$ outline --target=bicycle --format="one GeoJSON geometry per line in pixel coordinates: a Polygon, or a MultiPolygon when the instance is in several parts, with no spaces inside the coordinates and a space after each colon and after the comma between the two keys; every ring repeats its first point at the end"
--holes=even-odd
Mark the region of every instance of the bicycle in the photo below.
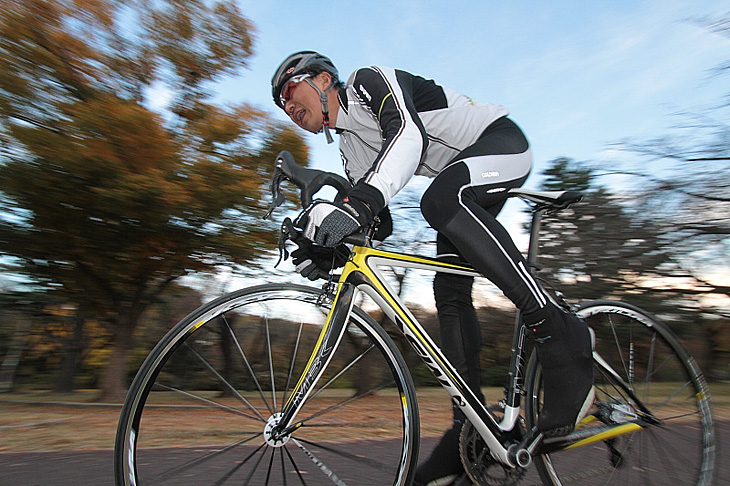
{"type": "MultiPolygon", "coordinates": [[[[486,406],[477,399],[388,282],[382,269],[396,266],[477,276],[472,268],[419,256],[372,249],[366,235],[353,235],[349,261],[321,289],[291,284],[265,284],[232,292],[198,308],[173,327],[148,355],[133,381],[121,412],[115,447],[115,479],[117,485],[186,484],[411,484],[419,450],[419,410],[415,386],[400,351],[383,327],[354,303],[359,292],[369,295],[387,315],[467,417],[460,439],[460,450],[467,473],[476,485],[516,485],[536,473],[543,484],[673,484],[711,485],[714,479],[715,441],[708,386],[697,364],[666,325],[639,308],[621,302],[597,301],[571,306],[556,292],[551,298],[587,321],[595,333],[596,400],[590,414],[566,437],[543,438],[536,426],[541,404],[541,369],[533,352],[528,361],[526,331],[517,315],[508,382],[500,407],[486,406]]],[[[325,184],[345,192],[348,181],[333,174],[298,167],[287,152],[279,154],[271,187],[274,198],[270,212],[284,200],[279,185],[286,180],[299,186],[303,205],[325,184]]],[[[583,197],[578,192],[548,192],[513,189],[508,196],[521,198],[533,207],[528,262],[536,265],[540,221],[544,214],[566,208],[583,197]]],[[[280,251],[291,236],[291,221],[283,223],[280,251]]]]}

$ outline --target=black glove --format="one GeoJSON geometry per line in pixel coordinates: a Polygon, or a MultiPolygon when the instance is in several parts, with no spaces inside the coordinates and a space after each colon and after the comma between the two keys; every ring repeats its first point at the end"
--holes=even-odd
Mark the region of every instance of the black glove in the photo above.
{"type": "Polygon", "coordinates": [[[345,244],[340,244],[335,247],[326,247],[315,245],[303,236],[293,241],[298,245],[298,248],[291,253],[292,261],[295,266],[298,273],[312,281],[322,278],[328,278],[331,269],[342,267],[348,261],[350,250],[345,244]]]}
{"type": "Polygon", "coordinates": [[[393,223],[390,211],[387,205],[378,215],[380,222],[375,233],[372,238],[374,246],[376,246],[384,241],[387,237],[391,235],[393,230],[393,223]]]}
{"type": "Polygon", "coordinates": [[[333,203],[322,201],[316,201],[303,211],[294,222],[294,226],[302,229],[305,237],[320,246],[335,247],[346,237],[372,222],[373,216],[369,207],[359,199],[347,197],[340,201],[333,203]]]}

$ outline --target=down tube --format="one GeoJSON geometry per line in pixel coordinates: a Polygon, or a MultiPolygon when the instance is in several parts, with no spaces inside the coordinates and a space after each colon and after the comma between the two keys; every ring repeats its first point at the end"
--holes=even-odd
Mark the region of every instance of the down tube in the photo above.
{"type": "Polygon", "coordinates": [[[328,316],[305,370],[289,397],[283,409],[279,424],[282,429],[288,428],[316,384],[324,372],[341,340],[354,302],[355,287],[348,283],[342,283],[335,298],[328,316]]]}
{"type": "Polygon", "coordinates": [[[378,279],[375,273],[370,273],[370,279],[362,270],[349,275],[348,281],[370,296],[399,328],[415,351],[450,395],[453,401],[463,412],[484,439],[493,455],[505,464],[511,465],[507,450],[503,447],[498,438],[501,434],[498,424],[464,382],[415,318],[392,291],[384,280],[378,279]]]}

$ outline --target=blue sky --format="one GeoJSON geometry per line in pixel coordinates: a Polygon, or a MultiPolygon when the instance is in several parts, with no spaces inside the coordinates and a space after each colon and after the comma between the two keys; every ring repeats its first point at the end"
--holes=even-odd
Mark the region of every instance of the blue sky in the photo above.
{"type": "MultiPolygon", "coordinates": [[[[649,138],[660,134],[674,122],[670,114],[715,103],[728,92],[727,77],[712,77],[710,70],[730,57],[730,39],[711,33],[690,20],[708,15],[717,17],[730,12],[727,2],[711,0],[590,1],[451,1],[287,2],[239,0],[240,7],[257,28],[256,54],[243,76],[222,84],[220,94],[227,99],[244,100],[272,109],[269,84],[274,69],[291,52],[313,48],[332,58],[344,79],[356,68],[376,63],[399,68],[434,79],[479,100],[505,105],[527,134],[533,146],[536,170],[526,186],[537,185],[537,174],[549,160],[562,155],[582,160],[610,159],[609,144],[628,137],[649,138]]],[[[322,135],[309,137],[316,167],[342,171],[336,143],[328,147],[322,135]]],[[[275,109],[276,116],[285,119],[284,114],[275,109]]]]}
{"type": "MultiPolygon", "coordinates": [[[[555,157],[565,156],[580,160],[598,160],[610,165],[627,154],[617,154],[609,145],[627,138],[644,140],[663,135],[676,120],[672,114],[715,105],[728,93],[728,76],[712,76],[711,69],[730,59],[730,40],[697,25],[696,18],[730,16],[727,0],[563,1],[381,1],[355,2],[238,0],[243,12],[257,27],[255,54],[243,75],[220,84],[219,95],[225,99],[250,102],[270,110],[283,121],[287,117],[271,103],[270,77],[280,62],[291,52],[307,49],[316,50],[332,58],[344,80],[356,68],[374,63],[399,68],[428,77],[478,100],[505,105],[531,141],[536,165],[525,187],[534,188],[540,184],[539,172],[555,157]]],[[[314,166],[343,173],[336,143],[328,146],[321,135],[308,135],[314,166]]],[[[526,236],[520,233],[520,202],[508,203],[500,217],[522,249],[526,247],[526,236]]]]}
{"type": "MultiPolygon", "coordinates": [[[[704,17],[730,17],[727,0],[706,0],[520,1],[385,1],[351,2],[238,0],[243,12],[257,28],[255,53],[246,72],[219,85],[218,95],[225,100],[250,102],[270,111],[279,119],[288,120],[271,102],[270,79],[277,66],[290,53],[306,49],[316,50],[332,58],[344,79],[357,67],[376,64],[399,68],[434,79],[475,99],[505,105],[531,141],[536,165],[525,187],[534,188],[540,184],[539,172],[555,157],[565,156],[580,160],[601,161],[609,166],[629,156],[612,150],[611,144],[629,138],[645,140],[664,135],[677,120],[673,114],[717,105],[730,91],[727,76],[712,76],[712,69],[730,60],[730,39],[708,31],[695,21],[704,17]]],[[[342,173],[337,143],[328,146],[322,135],[306,135],[312,149],[313,166],[342,173]]],[[[526,237],[519,228],[524,217],[516,200],[505,207],[500,216],[520,248],[526,248],[526,237]]],[[[291,266],[284,264],[273,273],[291,280],[291,266]]]]}

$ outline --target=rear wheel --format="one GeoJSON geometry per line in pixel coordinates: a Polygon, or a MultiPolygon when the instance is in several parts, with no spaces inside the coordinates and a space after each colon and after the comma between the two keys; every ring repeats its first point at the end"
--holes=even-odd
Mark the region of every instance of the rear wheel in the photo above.
{"type": "MultiPolygon", "coordinates": [[[[536,466],[544,484],[555,485],[567,484],[586,485],[712,485],[715,460],[715,443],[709,391],[705,380],[697,365],[668,327],[640,309],[619,302],[597,301],[587,303],[580,307],[578,314],[595,332],[597,353],[618,376],[613,375],[596,361],[595,368],[596,400],[590,414],[577,428],[575,434],[605,425],[656,422],[623,435],[535,457],[536,466]]],[[[534,354],[528,369],[526,415],[527,424],[531,427],[536,424],[541,404],[541,371],[534,354]]]]}
{"type": "Polygon", "coordinates": [[[269,433],[309,358],[330,308],[329,300],[322,301],[320,290],[291,285],[264,285],[229,294],[196,310],[174,327],[154,348],[135,377],[122,410],[115,449],[115,484],[145,486],[157,485],[290,484],[410,485],[418,455],[418,411],[414,386],[401,355],[387,334],[360,309],[354,308],[348,328],[325,373],[296,418],[303,424],[287,436],[273,439],[269,433]]]}

